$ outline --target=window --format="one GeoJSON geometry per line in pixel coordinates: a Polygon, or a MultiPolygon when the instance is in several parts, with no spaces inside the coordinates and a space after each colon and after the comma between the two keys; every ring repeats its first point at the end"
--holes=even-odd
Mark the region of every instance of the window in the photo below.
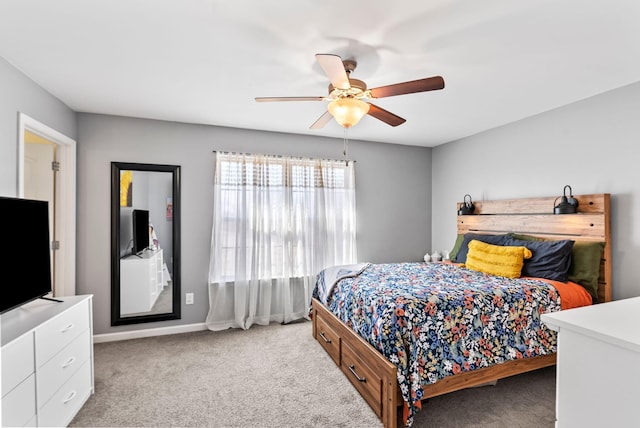
{"type": "Polygon", "coordinates": [[[210,277],[211,282],[228,282],[247,279],[289,278],[315,276],[323,267],[356,262],[354,162],[224,153],[218,153],[215,172],[214,213],[210,277]]]}

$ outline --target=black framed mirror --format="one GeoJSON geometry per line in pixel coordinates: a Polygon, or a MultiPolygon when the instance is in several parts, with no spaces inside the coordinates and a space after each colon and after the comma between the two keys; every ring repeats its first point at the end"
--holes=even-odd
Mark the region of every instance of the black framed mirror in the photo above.
{"type": "Polygon", "coordinates": [[[111,326],[176,319],[180,319],[180,181],[180,166],[118,162],[111,162],[111,326]]]}

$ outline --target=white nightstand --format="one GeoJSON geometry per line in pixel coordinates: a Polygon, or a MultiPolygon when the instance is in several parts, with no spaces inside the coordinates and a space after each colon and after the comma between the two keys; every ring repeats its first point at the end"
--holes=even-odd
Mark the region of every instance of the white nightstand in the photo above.
{"type": "Polygon", "coordinates": [[[558,332],[558,345],[556,399],[556,428],[581,427],[637,427],[640,423],[638,408],[640,396],[640,297],[637,297],[542,315],[541,319],[550,328],[558,332]]]}

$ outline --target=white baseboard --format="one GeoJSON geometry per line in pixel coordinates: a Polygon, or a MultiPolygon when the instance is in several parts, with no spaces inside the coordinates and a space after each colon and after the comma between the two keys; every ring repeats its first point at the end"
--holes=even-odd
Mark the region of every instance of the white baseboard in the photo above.
{"type": "Polygon", "coordinates": [[[93,342],[96,343],[110,342],[117,341],[156,336],[185,333],[206,330],[208,329],[205,323],[199,323],[197,324],[193,324],[173,326],[148,329],[136,330],[114,333],[98,334],[93,336],[93,342]]]}

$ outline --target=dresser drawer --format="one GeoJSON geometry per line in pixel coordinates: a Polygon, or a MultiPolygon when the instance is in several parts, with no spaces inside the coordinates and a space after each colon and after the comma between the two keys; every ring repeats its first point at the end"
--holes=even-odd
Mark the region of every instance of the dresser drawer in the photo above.
{"type": "Polygon", "coordinates": [[[38,426],[57,427],[67,426],[91,394],[91,365],[88,360],[79,369],[61,388],[57,390],[50,400],[41,407],[38,412],[38,426]]]}
{"type": "Polygon", "coordinates": [[[338,366],[340,365],[340,352],[341,342],[339,334],[328,325],[322,317],[316,315],[316,326],[317,340],[331,357],[338,366]]]}
{"type": "Polygon", "coordinates": [[[89,330],[87,329],[70,344],[52,358],[38,370],[38,389],[37,393],[38,403],[45,403],[59,387],[69,380],[74,373],[90,358],[90,341],[89,330]]]}
{"type": "Polygon", "coordinates": [[[342,361],[341,368],[348,378],[373,409],[377,416],[381,418],[382,386],[382,379],[358,357],[357,353],[344,341],[342,344],[342,361]]]}
{"type": "MultiPolygon", "coordinates": [[[[2,426],[7,427],[21,427],[26,425],[33,419],[36,414],[35,389],[35,374],[31,375],[2,398],[2,426]]],[[[3,378],[5,373],[3,370],[3,378]]]]}
{"type": "Polygon", "coordinates": [[[1,368],[2,378],[1,386],[2,388],[1,395],[4,396],[29,376],[34,373],[35,368],[34,363],[34,342],[33,335],[31,332],[14,340],[2,348],[1,368]]]}
{"type": "Polygon", "coordinates": [[[85,330],[89,327],[89,314],[88,301],[83,301],[44,324],[35,330],[35,345],[37,350],[36,357],[36,367],[40,367],[50,359],[60,350],[69,344],[85,330]]]}

